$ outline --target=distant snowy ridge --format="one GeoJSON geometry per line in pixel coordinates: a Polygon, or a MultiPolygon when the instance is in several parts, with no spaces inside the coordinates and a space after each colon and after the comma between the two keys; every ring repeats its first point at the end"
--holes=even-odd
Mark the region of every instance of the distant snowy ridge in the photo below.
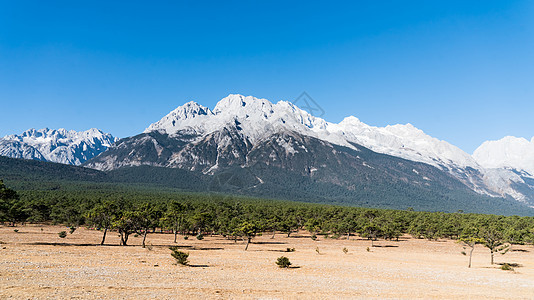
{"type": "Polygon", "coordinates": [[[102,132],[101,130],[93,128],[88,130],[79,132],[72,130],[69,131],[63,128],[56,130],[45,128],[40,130],[30,129],[24,132],[20,135],[8,135],[0,139],[0,155],[16,158],[32,159],[66,164],[79,165],[103,152],[118,140],[110,134],[102,132]]]}
{"type": "Polygon", "coordinates": [[[474,151],[473,156],[479,164],[485,168],[493,169],[498,168],[505,168],[528,172],[530,176],[534,176],[534,136],[530,142],[527,139],[510,136],[508,136],[496,141],[487,141],[474,151]]]}

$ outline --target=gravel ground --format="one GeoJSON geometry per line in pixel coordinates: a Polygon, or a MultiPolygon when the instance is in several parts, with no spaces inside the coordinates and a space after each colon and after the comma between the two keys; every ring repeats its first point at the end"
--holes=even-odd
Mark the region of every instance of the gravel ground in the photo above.
{"type": "Polygon", "coordinates": [[[490,265],[489,250],[479,246],[475,249],[472,269],[467,268],[467,257],[461,254],[462,246],[450,240],[433,241],[417,240],[406,237],[399,242],[379,241],[367,252],[370,242],[354,237],[347,241],[345,237],[339,240],[326,239],[312,240],[303,233],[290,238],[280,233],[272,240],[269,235],[255,238],[246,252],[242,242],[235,243],[219,236],[207,237],[201,241],[191,238],[185,241],[181,235],[177,244],[190,254],[190,267],[174,265],[168,246],[174,246],[172,234],[149,234],[147,240],[150,249],[140,247],[141,238],[131,237],[128,247],[117,246],[119,240],[116,233],[108,233],[107,246],[98,246],[102,232],[80,228],[62,240],[57,233],[68,228],[57,226],[28,225],[16,227],[20,231],[16,234],[13,227],[0,227],[0,299],[51,299],[62,298],[105,299],[174,299],[178,298],[197,299],[241,299],[262,299],[417,298],[423,299],[446,298],[534,299],[534,246],[514,246],[514,251],[495,257],[496,263],[516,263],[522,265],[513,271],[501,271],[498,265],[490,265]],[[288,256],[294,267],[289,269],[279,269],[274,262],[281,255],[288,256]],[[289,253],[283,252],[287,247],[297,249],[289,253]],[[341,250],[345,247],[350,251],[346,254],[341,250]]]}

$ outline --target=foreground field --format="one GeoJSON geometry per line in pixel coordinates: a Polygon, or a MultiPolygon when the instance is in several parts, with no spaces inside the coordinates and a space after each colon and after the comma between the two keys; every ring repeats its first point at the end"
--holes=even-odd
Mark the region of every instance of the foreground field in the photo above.
{"type": "Polygon", "coordinates": [[[345,237],[339,240],[327,239],[312,240],[304,233],[290,237],[278,233],[273,240],[270,235],[255,238],[248,251],[244,251],[244,245],[240,240],[236,243],[219,236],[207,237],[201,241],[191,238],[186,240],[180,235],[177,244],[190,254],[190,267],[174,265],[168,246],[172,246],[173,236],[169,234],[149,234],[147,241],[150,247],[144,249],[140,247],[141,237],[132,237],[129,243],[134,246],[121,247],[116,233],[108,233],[107,246],[95,246],[101,239],[101,232],[80,228],[62,240],[57,233],[69,228],[58,226],[29,225],[16,227],[0,227],[0,276],[0,298],[41,299],[45,298],[152,299],[195,298],[258,298],[262,299],[313,298],[515,298],[533,299],[534,295],[534,246],[514,246],[513,251],[496,257],[496,265],[490,265],[489,251],[481,246],[476,247],[473,257],[473,268],[467,269],[467,257],[460,253],[464,250],[461,245],[449,240],[430,241],[405,238],[397,242],[379,241],[368,251],[369,241],[353,237],[347,241],[345,237]],[[282,255],[289,257],[295,268],[279,269],[274,262],[282,255]],[[500,270],[498,263],[519,263],[513,272],[500,270]],[[283,252],[288,248],[295,248],[295,252],[283,252]],[[349,250],[345,255],[343,248],[349,250]]]}

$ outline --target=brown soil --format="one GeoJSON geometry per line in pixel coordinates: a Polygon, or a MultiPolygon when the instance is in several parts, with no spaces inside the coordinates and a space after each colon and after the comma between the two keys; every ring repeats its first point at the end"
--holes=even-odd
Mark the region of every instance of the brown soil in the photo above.
{"type": "Polygon", "coordinates": [[[57,226],[28,225],[15,227],[0,227],[0,287],[0,298],[40,299],[51,298],[127,299],[226,298],[280,299],[399,298],[534,298],[534,246],[514,246],[513,251],[495,256],[496,264],[490,265],[489,250],[477,245],[473,255],[473,268],[467,269],[468,257],[461,254],[463,247],[451,240],[430,241],[405,238],[398,242],[377,241],[368,253],[369,241],[352,237],[347,242],[346,237],[337,240],[320,238],[315,242],[304,233],[290,238],[278,233],[275,239],[270,239],[270,234],[255,238],[246,252],[241,241],[235,243],[219,236],[209,237],[199,241],[193,237],[187,240],[180,236],[177,244],[190,254],[190,266],[175,265],[168,246],[174,246],[172,234],[149,234],[147,241],[151,248],[140,248],[141,238],[132,236],[129,242],[134,246],[120,247],[117,233],[109,232],[106,246],[98,246],[102,232],[80,228],[62,240],[56,233],[69,228],[57,226]],[[279,256],[287,256],[295,268],[281,269],[274,263],[279,256]],[[520,264],[514,271],[502,271],[498,263],[520,264]],[[283,252],[287,248],[296,248],[295,252],[283,252]],[[347,255],[342,251],[345,246],[348,250],[347,255]]]}

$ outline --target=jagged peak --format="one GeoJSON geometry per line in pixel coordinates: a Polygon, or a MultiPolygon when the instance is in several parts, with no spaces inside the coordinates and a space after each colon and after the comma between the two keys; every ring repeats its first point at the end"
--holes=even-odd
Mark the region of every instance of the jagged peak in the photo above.
{"type": "Polygon", "coordinates": [[[228,113],[237,113],[240,111],[246,111],[259,110],[263,111],[268,110],[272,110],[273,105],[270,101],[266,99],[258,98],[251,96],[246,96],[238,94],[231,94],[226,97],[220,100],[216,105],[213,111],[215,114],[228,113]]]}
{"type": "Polygon", "coordinates": [[[200,115],[206,115],[213,114],[211,110],[208,108],[199,104],[198,103],[193,101],[189,101],[183,105],[178,107],[170,113],[167,115],[179,119],[184,119],[193,118],[200,115]]]}
{"type": "Polygon", "coordinates": [[[0,140],[2,143],[1,152],[6,154],[11,157],[43,160],[62,163],[79,165],[88,159],[98,154],[106,149],[119,139],[96,128],[93,128],[83,131],[68,130],[64,128],[56,129],[43,128],[38,130],[32,128],[25,131],[20,135],[9,135],[0,140]],[[35,151],[28,151],[34,148],[35,151]]]}

